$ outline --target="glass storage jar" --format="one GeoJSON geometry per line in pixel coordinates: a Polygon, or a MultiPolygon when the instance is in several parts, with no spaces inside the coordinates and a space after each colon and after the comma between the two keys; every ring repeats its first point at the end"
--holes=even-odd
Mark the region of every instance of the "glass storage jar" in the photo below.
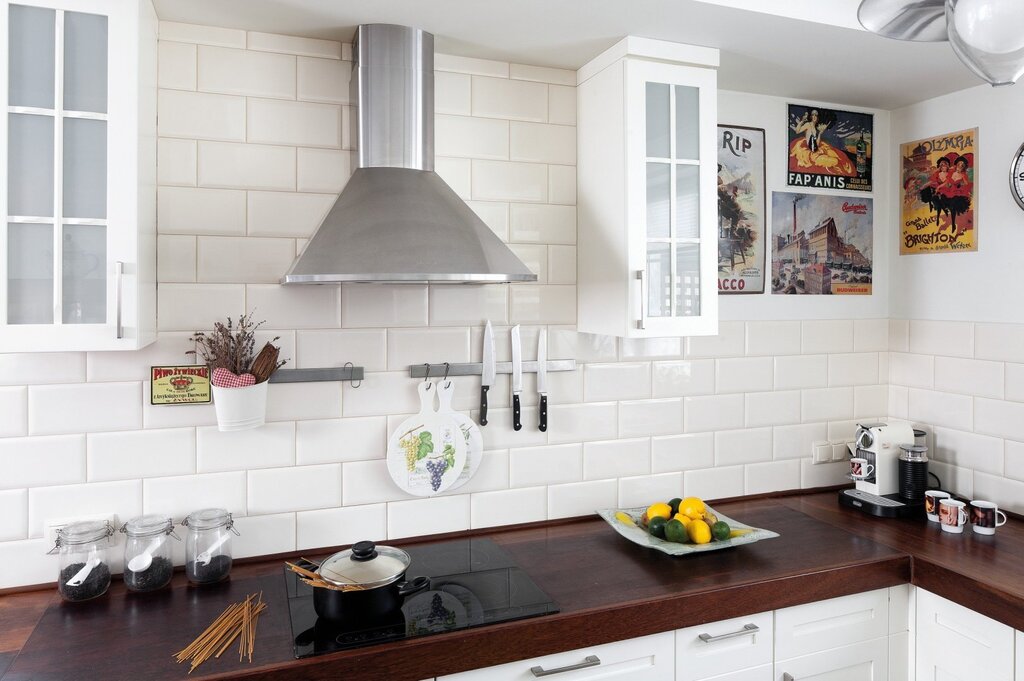
{"type": "Polygon", "coordinates": [[[126,534],[124,553],[124,569],[123,578],[126,586],[130,591],[145,592],[159,589],[170,583],[173,573],[173,565],[171,545],[168,536],[179,539],[173,531],[173,522],[170,518],[159,515],[143,515],[130,520],[122,526],[120,531],[126,534]]]}
{"type": "Polygon", "coordinates": [[[182,524],[190,529],[186,539],[186,574],[189,581],[198,584],[219,582],[228,576],[232,565],[231,534],[239,535],[233,526],[232,515],[227,510],[218,508],[209,508],[192,512],[185,519],[182,524]]]}
{"type": "Polygon", "coordinates": [[[71,523],[58,529],[55,545],[50,553],[57,552],[59,557],[58,591],[66,601],[85,601],[99,596],[105,593],[110,585],[111,575],[108,552],[113,529],[106,520],[98,521],[94,520],[71,523]]]}

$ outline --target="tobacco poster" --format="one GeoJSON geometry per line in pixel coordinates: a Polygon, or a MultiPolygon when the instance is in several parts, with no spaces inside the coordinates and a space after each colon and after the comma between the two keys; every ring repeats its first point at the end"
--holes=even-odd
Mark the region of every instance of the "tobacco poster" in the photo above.
{"type": "Polygon", "coordinates": [[[720,294],[749,293],[763,293],[765,283],[766,231],[765,152],[765,130],[738,126],[718,125],[718,196],[719,226],[718,249],[718,289],[720,294]]]}
{"type": "Polygon", "coordinates": [[[864,191],[872,191],[872,160],[873,114],[844,111],[815,106],[788,104],[788,163],[787,184],[791,186],[820,189],[834,189],[864,191]]]}
{"type": "Polygon", "coordinates": [[[776,294],[871,295],[872,291],[873,261],[873,199],[786,192],[772,192],[772,292],[776,294]]]}
{"type": "Polygon", "coordinates": [[[901,144],[901,231],[900,254],[934,253],[977,250],[977,237],[975,219],[977,200],[977,185],[976,178],[978,129],[975,128],[901,144]]]}

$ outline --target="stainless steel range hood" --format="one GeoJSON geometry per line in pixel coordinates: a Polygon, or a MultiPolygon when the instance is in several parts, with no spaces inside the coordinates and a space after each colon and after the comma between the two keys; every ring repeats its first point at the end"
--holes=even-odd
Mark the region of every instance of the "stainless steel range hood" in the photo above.
{"type": "Polygon", "coordinates": [[[536,281],[536,277],[434,171],[433,144],[434,106],[433,35],[420,30],[396,25],[375,24],[358,27],[351,89],[358,104],[357,121],[358,159],[356,169],[342,193],[302,253],[282,280],[283,284],[316,284],[342,282],[393,283],[501,283],[517,281],[536,281]]]}

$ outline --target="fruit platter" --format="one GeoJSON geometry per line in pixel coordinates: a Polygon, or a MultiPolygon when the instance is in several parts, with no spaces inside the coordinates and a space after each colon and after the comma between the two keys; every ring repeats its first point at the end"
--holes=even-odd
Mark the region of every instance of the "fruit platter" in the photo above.
{"type": "Polygon", "coordinates": [[[717,550],[747,544],[780,536],[775,532],[746,525],[717,512],[696,496],[683,499],[678,498],[644,507],[599,510],[598,514],[619,534],[636,544],[657,550],[670,555],[682,555],[717,550]]]}

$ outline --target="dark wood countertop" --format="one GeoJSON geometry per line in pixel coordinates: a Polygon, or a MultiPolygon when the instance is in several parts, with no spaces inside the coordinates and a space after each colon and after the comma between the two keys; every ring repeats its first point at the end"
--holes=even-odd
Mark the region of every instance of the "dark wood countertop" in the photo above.
{"type": "MultiPolygon", "coordinates": [[[[832,493],[783,498],[716,504],[722,512],[743,522],[777,531],[782,536],[732,550],[675,558],[630,544],[597,519],[522,529],[497,530],[486,535],[505,548],[562,609],[556,614],[297,660],[293,656],[280,559],[237,565],[228,582],[211,587],[189,588],[179,573],[171,588],[157,594],[130,595],[118,581],[104,598],[85,604],[61,604],[54,589],[0,596],[0,672],[4,681],[184,679],[188,668],[176,664],[171,656],[198,635],[229,603],[242,600],[246,594],[262,590],[270,609],[261,617],[253,664],[243,663],[227,654],[200,667],[191,678],[406,680],[410,681],[835,597],[922,579],[921,586],[1022,629],[1023,584],[1018,583],[1024,548],[1024,533],[1011,522],[989,546],[969,535],[909,542],[903,535],[930,537],[923,522],[877,520],[839,508],[832,493]]],[[[420,543],[396,541],[398,547],[420,543]]]]}

